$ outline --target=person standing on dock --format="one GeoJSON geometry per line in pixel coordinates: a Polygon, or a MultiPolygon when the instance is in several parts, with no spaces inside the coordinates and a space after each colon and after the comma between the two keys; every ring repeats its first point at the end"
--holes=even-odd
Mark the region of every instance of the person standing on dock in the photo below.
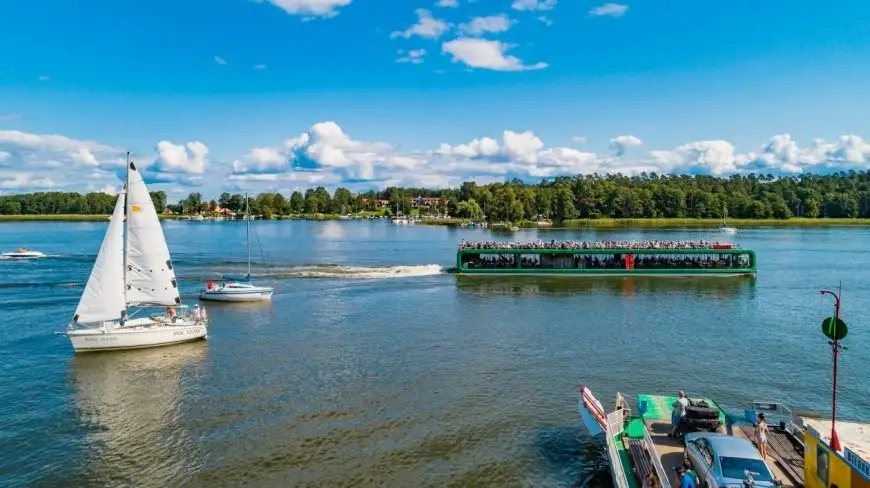
{"type": "Polygon", "coordinates": [[[764,413],[758,413],[758,421],[755,430],[755,440],[760,453],[765,462],[767,459],[767,439],[769,431],[768,425],[766,421],[764,413]]]}
{"type": "Polygon", "coordinates": [[[672,425],[673,429],[670,436],[675,438],[678,437],[679,426],[682,418],[686,413],[686,409],[689,405],[689,402],[684,391],[679,391],[677,400],[672,404],[672,425]]]}

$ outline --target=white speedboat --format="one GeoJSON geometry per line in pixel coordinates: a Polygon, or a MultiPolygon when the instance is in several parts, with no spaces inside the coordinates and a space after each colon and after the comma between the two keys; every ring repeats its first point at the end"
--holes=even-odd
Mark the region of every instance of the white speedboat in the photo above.
{"type": "Polygon", "coordinates": [[[254,285],[251,281],[250,223],[253,219],[247,218],[250,213],[247,194],[246,196],[246,244],[248,264],[248,272],[246,276],[237,278],[227,275],[217,282],[213,281],[207,282],[200,294],[200,300],[206,300],[232,302],[253,302],[270,300],[274,292],[274,288],[254,285]]]}
{"type": "Polygon", "coordinates": [[[720,231],[724,233],[731,234],[735,234],[737,231],[737,229],[728,225],[727,222],[727,207],[723,207],[723,221],[720,227],[720,231]]]}
{"type": "Polygon", "coordinates": [[[207,318],[204,309],[197,306],[192,311],[182,304],[174,271],[165,238],[149,193],[141,176],[132,162],[128,161],[126,184],[119,196],[100,250],[72,321],[67,328],[66,334],[76,352],[116,350],[161,346],[207,338],[207,318]],[[140,313],[147,316],[136,317],[140,313]]]}
{"type": "Polygon", "coordinates": [[[44,253],[36,251],[32,251],[25,248],[20,248],[13,252],[7,252],[0,254],[0,257],[7,259],[33,259],[42,258],[46,256],[44,253]]]}

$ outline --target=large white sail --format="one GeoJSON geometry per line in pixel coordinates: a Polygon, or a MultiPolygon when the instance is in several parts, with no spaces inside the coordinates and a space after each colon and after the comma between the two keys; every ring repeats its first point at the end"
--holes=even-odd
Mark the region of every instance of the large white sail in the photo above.
{"type": "Polygon", "coordinates": [[[76,310],[73,322],[82,323],[92,323],[119,319],[126,308],[123,263],[123,240],[125,196],[122,192],[119,196],[106,233],[83,294],[76,310]]]}
{"type": "Polygon", "coordinates": [[[154,206],[143,179],[133,163],[129,163],[129,172],[127,196],[127,303],[131,305],[172,305],[180,303],[180,299],[174,272],[165,238],[154,206]]]}

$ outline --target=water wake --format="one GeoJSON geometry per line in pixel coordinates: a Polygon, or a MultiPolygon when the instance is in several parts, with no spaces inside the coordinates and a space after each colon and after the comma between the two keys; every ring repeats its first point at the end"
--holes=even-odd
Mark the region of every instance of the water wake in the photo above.
{"type": "MultiPolygon", "coordinates": [[[[373,279],[406,278],[429,276],[442,274],[446,272],[442,266],[434,264],[420,265],[405,265],[385,267],[375,267],[329,264],[312,264],[310,265],[286,266],[269,267],[268,273],[264,270],[258,270],[252,273],[252,277],[261,279],[270,277],[276,279],[312,278],[331,279],[373,279]]],[[[199,278],[204,279],[216,279],[221,273],[232,274],[246,274],[237,270],[227,269],[210,273],[204,271],[199,278]]],[[[183,279],[196,279],[190,275],[185,275],[183,279]]]]}

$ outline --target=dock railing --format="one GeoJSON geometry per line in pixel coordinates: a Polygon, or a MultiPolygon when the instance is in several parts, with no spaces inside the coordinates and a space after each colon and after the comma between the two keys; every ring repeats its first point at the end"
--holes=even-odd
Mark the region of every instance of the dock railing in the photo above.
{"type": "Polygon", "coordinates": [[[607,450],[610,461],[610,467],[614,488],[629,488],[628,480],[621,459],[616,443],[616,436],[622,433],[624,428],[624,410],[619,409],[607,415],[607,420],[605,432],[607,450]]]}
{"type": "MultiPolygon", "coordinates": [[[[768,424],[773,425],[778,424],[799,441],[803,443],[802,433],[805,428],[803,420],[800,416],[796,416],[791,410],[781,403],[756,401],[752,403],[753,414],[764,413],[768,418],[768,424]]],[[[750,419],[747,414],[746,421],[754,423],[757,421],[754,417],[750,419]]]]}

